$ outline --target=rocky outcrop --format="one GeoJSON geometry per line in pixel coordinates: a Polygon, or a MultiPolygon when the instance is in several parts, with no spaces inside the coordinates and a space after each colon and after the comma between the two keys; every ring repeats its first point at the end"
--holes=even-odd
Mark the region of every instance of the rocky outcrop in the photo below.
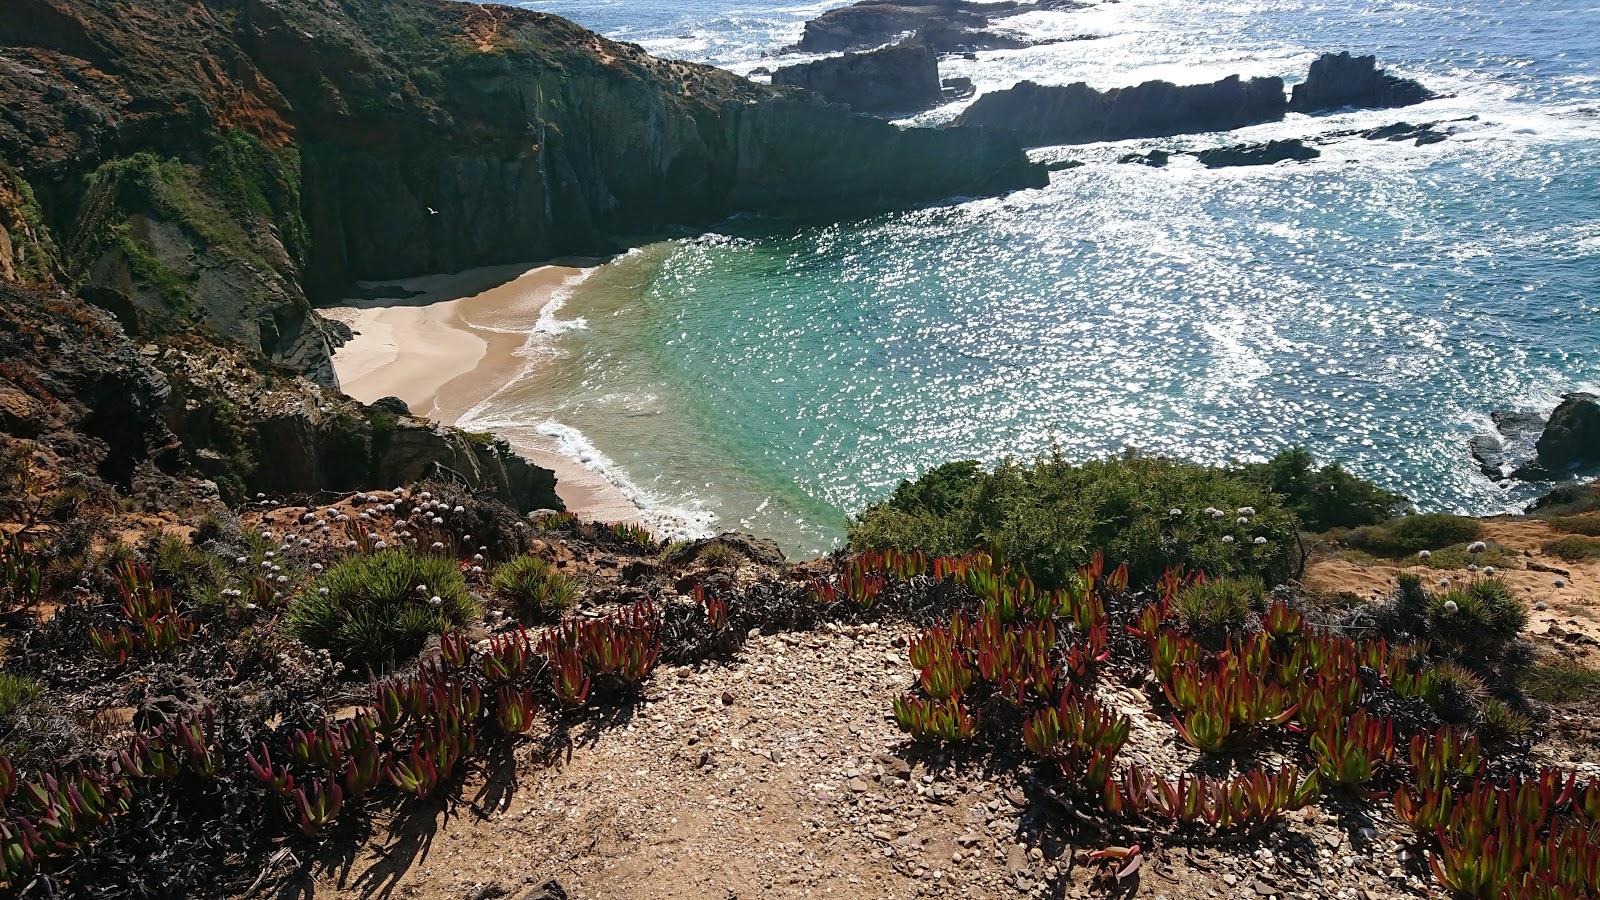
{"type": "Polygon", "coordinates": [[[1577,470],[1600,466],[1600,398],[1593,394],[1579,392],[1566,395],[1547,421],[1535,445],[1536,457],[1533,464],[1518,473],[1524,476],[1537,475],[1556,477],[1577,470]]]}
{"type": "MultiPolygon", "coordinates": [[[[706,225],[738,212],[817,216],[856,214],[1043,184],[1045,175],[1006,134],[910,132],[712,68],[651,58],[636,46],[607,41],[560,18],[508,7],[429,0],[15,0],[0,7],[0,153],[34,191],[71,280],[140,336],[188,333],[219,339],[332,386],[329,355],[341,335],[310,308],[355,282],[538,257],[615,250],[618,236],[706,225]]],[[[7,225],[8,257],[15,262],[16,229],[7,225]]]]}
{"type": "Polygon", "coordinates": [[[1042,86],[1027,80],[1010,89],[981,95],[957,120],[958,125],[1013,129],[1027,146],[1071,144],[1226,130],[1282,118],[1286,108],[1283,80],[1276,78],[1244,79],[1232,76],[1210,84],[1182,86],[1163,81],[1151,81],[1132,87],[1098,91],[1081,82],[1064,86],[1042,86]]]}
{"type": "Polygon", "coordinates": [[[487,493],[524,512],[536,508],[560,508],[553,473],[526,462],[501,441],[370,408],[300,377],[286,377],[204,341],[189,341],[186,346],[134,346],[108,312],[80,300],[0,283],[0,448],[24,442],[56,479],[92,478],[128,496],[161,496],[165,510],[199,509],[223,499],[237,503],[259,491],[293,495],[393,486],[430,477],[447,479],[487,493]]]}
{"type": "Polygon", "coordinates": [[[827,11],[807,23],[796,49],[802,52],[819,53],[859,50],[881,46],[913,34],[938,52],[966,52],[997,49],[1014,49],[1030,46],[1035,42],[988,28],[994,20],[1029,12],[1080,8],[1086,5],[1078,0],[1057,0],[978,2],[967,0],[863,0],[857,3],[827,11]]]}
{"type": "Polygon", "coordinates": [[[1320,157],[1320,151],[1308,145],[1301,139],[1287,139],[1255,144],[1245,144],[1214,148],[1201,151],[1196,154],[1199,161],[1208,168],[1270,165],[1284,161],[1306,161],[1320,157]]]}
{"type": "Polygon", "coordinates": [[[1469,450],[1484,476],[1497,480],[1508,478],[1518,469],[1532,461],[1535,454],[1535,443],[1546,421],[1543,416],[1530,411],[1495,410],[1490,417],[1496,431],[1475,435],[1469,439],[1469,450]]]}
{"type": "Polygon", "coordinates": [[[1164,167],[1170,162],[1171,151],[1157,148],[1144,153],[1128,153],[1119,157],[1117,162],[1123,164],[1140,164],[1157,168],[1164,167]]]}
{"type": "Polygon", "coordinates": [[[1377,68],[1375,56],[1352,56],[1348,51],[1335,54],[1323,54],[1314,61],[1305,82],[1294,86],[1290,103],[1290,111],[1306,113],[1324,112],[1347,107],[1364,108],[1385,108],[1412,105],[1432,99],[1436,96],[1418,81],[1397,77],[1377,68]]]}
{"type": "Polygon", "coordinates": [[[778,69],[772,75],[772,84],[806,89],[830,101],[845,104],[858,112],[884,114],[915,112],[938,104],[943,98],[936,52],[924,45],[910,42],[863,53],[851,53],[778,69]]]}

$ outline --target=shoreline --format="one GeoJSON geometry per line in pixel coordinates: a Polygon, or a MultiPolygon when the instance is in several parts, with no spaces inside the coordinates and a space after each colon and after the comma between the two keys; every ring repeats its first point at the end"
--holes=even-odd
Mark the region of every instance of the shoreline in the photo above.
{"type": "MultiPolygon", "coordinates": [[[[319,312],[350,327],[355,336],[334,352],[333,363],[344,393],[367,404],[390,395],[404,400],[415,416],[454,426],[482,402],[526,374],[531,362],[522,352],[541,313],[561,289],[601,261],[589,260],[510,264],[365,284],[370,296],[346,299],[319,312]],[[485,322],[507,322],[506,327],[480,325],[485,322]],[[396,296],[379,296],[387,289],[396,296]]],[[[506,436],[516,451],[536,464],[556,472],[556,491],[569,511],[594,521],[643,523],[642,512],[615,483],[559,450],[506,436]]]]}

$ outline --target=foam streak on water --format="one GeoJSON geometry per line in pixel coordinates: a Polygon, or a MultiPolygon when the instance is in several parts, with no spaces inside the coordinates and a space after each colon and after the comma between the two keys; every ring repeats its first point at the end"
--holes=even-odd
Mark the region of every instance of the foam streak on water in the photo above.
{"type": "MultiPolygon", "coordinates": [[[[1041,158],[1080,157],[1089,165],[1055,174],[1048,189],[804,230],[768,222],[730,221],[718,235],[657,245],[597,269],[551,321],[584,326],[540,335],[536,372],[487,404],[478,420],[571,428],[646,502],[696,513],[701,528],[738,528],[776,536],[790,551],[818,551],[837,539],[845,516],[926,467],[953,458],[1034,454],[1055,444],[1076,458],[1136,447],[1207,462],[1263,457],[1297,442],[1418,499],[1424,507],[1482,512],[1508,508],[1530,492],[1504,489],[1479,476],[1464,446],[1494,408],[1550,409],[1562,392],[1600,383],[1600,41],[1600,6],[1568,0],[1361,2],[1355,0],[1127,1],[1082,12],[1021,17],[1005,25],[1039,34],[1098,34],[1102,38],[947,62],[945,74],[970,76],[986,91],[1027,79],[1113,86],[1155,77],[1196,83],[1236,72],[1300,77],[1317,51],[1360,49],[1452,96],[1412,109],[1301,116],[1228,134],[1036,151],[1041,158]],[[1430,146],[1339,138],[1312,164],[1210,171],[1182,158],[1164,170],[1114,164],[1128,149],[1181,148],[1472,116],[1448,142],[1430,146]]],[[[657,4],[558,0],[533,4],[662,52],[747,69],[764,64],[820,8],[772,0],[678,0],[657,4]]],[[[959,105],[921,117],[948,120],[959,105]]]]}

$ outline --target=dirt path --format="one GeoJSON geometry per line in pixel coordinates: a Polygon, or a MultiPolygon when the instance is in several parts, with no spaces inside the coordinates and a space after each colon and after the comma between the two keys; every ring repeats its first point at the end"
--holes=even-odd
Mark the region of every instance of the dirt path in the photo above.
{"type": "MultiPolygon", "coordinates": [[[[446,821],[391,823],[398,835],[381,834],[317,880],[316,897],[492,898],[525,896],[548,878],[557,878],[572,898],[663,900],[755,898],[1090,897],[1090,871],[1073,863],[1074,852],[1102,846],[1066,847],[1059,819],[1047,805],[1025,794],[1009,772],[939,769],[904,753],[906,741],[889,716],[891,700],[911,682],[903,648],[909,628],[867,626],[753,638],[731,666],[657,672],[642,707],[627,722],[577,735],[569,757],[547,764],[520,750],[514,788],[508,779],[470,779],[462,795],[480,798],[446,821]]],[[[1365,824],[1313,811],[1273,836],[1235,851],[1168,848],[1147,861],[1141,897],[1380,897],[1420,895],[1417,872],[1400,868],[1397,845],[1365,824]],[[1379,843],[1357,855],[1350,840],[1379,843]]],[[[1137,721],[1127,754],[1142,761],[1192,762],[1137,690],[1109,681],[1101,692],[1137,721]]]]}

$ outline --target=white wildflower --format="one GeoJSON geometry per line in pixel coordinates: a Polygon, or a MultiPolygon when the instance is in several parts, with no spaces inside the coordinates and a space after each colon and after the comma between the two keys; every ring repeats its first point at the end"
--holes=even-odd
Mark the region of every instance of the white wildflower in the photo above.
{"type": "Polygon", "coordinates": [[[1230,544],[1234,542],[1234,537],[1231,535],[1224,535],[1221,539],[1222,542],[1226,544],[1230,544]]]}
{"type": "Polygon", "coordinates": [[[1497,571],[1495,567],[1491,566],[1487,566],[1483,568],[1483,573],[1487,576],[1494,576],[1497,571]]]}
{"type": "Polygon", "coordinates": [[[444,548],[444,543],[435,541],[431,546],[432,550],[437,551],[442,551],[444,548]]]}
{"type": "Polygon", "coordinates": [[[1183,510],[1179,508],[1173,508],[1169,510],[1169,516],[1174,517],[1179,517],[1183,515],[1183,510]]]}
{"type": "Polygon", "coordinates": [[[1267,537],[1262,536],[1258,536],[1254,538],[1253,543],[1257,545],[1264,545],[1268,543],[1267,537]]]}
{"type": "Polygon", "coordinates": [[[1417,553],[1419,559],[1426,560],[1431,558],[1431,551],[1427,550],[1422,550],[1417,553]]]}
{"type": "Polygon", "coordinates": [[[373,546],[375,550],[381,550],[386,549],[387,545],[384,541],[380,540],[375,542],[373,546]]]}
{"type": "Polygon", "coordinates": [[[1487,550],[1487,546],[1486,542],[1479,540],[1480,541],[1475,541],[1468,546],[1467,551],[1470,553],[1480,553],[1487,550]]]}
{"type": "Polygon", "coordinates": [[[1456,602],[1452,600],[1446,600],[1443,605],[1445,610],[1450,613],[1454,613],[1458,610],[1458,606],[1456,602]]]}
{"type": "Polygon", "coordinates": [[[435,595],[428,600],[430,606],[437,607],[441,606],[443,602],[441,596],[435,595]]]}

